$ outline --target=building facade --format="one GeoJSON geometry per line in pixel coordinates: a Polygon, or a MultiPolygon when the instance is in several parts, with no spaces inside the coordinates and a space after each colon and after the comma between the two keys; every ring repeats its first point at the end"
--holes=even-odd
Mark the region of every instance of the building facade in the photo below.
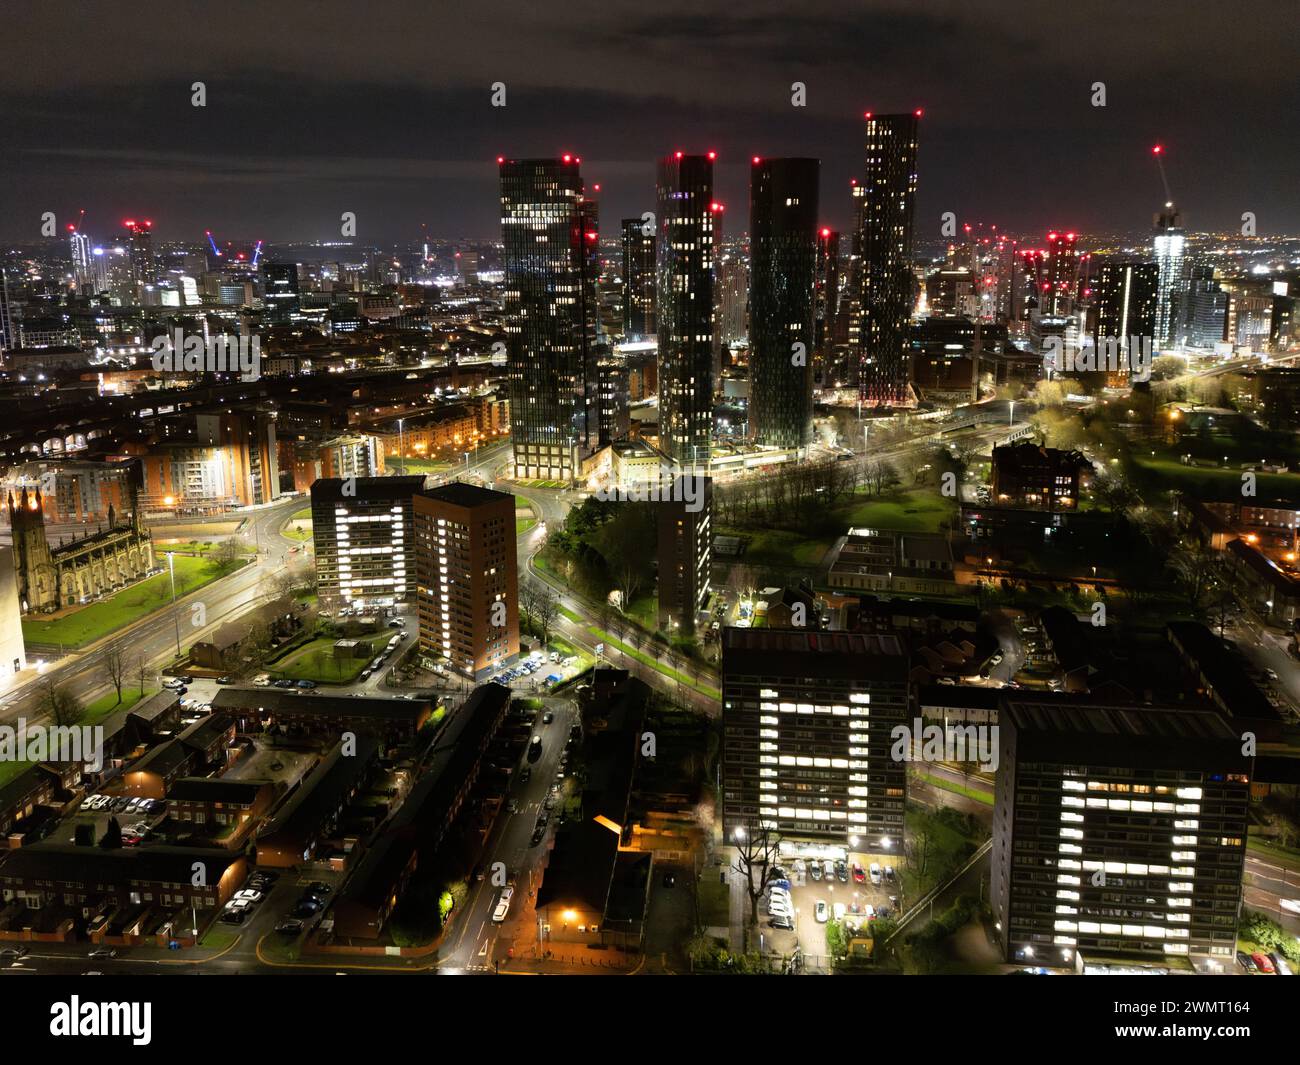
{"type": "Polygon", "coordinates": [[[379,608],[408,600],[415,586],[413,496],[423,487],[423,476],[404,477],[321,479],[311,486],[311,503],[319,601],[333,610],[342,607],[379,608]]]}
{"type": "Polygon", "coordinates": [[[707,606],[711,588],[712,540],[712,479],[699,475],[683,475],[665,483],[667,497],[656,504],[658,515],[658,606],[660,626],[666,630],[694,631],[698,613],[707,606]]]}

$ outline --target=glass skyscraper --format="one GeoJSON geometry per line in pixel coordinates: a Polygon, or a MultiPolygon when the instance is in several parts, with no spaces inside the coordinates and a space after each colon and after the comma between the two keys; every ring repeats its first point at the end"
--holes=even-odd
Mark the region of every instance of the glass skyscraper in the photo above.
{"type": "Polygon", "coordinates": [[[819,176],[819,160],[803,158],[756,160],[751,167],[751,203],[750,370],[751,382],[749,412],[751,434],[758,444],[787,448],[806,448],[812,433],[812,366],[815,335],[815,278],[818,259],[817,221],[819,176]]]}

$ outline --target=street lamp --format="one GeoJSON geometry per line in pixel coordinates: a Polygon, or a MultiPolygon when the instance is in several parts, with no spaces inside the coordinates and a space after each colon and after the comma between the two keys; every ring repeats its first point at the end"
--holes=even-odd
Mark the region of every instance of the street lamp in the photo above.
{"type": "Polygon", "coordinates": [[[404,418],[399,418],[397,421],[399,432],[399,458],[402,459],[402,473],[405,474],[404,451],[404,438],[403,434],[404,418]]]}
{"type": "Polygon", "coordinates": [[[169,575],[171,591],[171,596],[175,626],[177,656],[178,660],[182,655],[180,635],[179,617],[176,611],[176,596],[174,576],[174,552],[167,552],[167,556],[169,567],[169,575]]]}
{"type": "Polygon", "coordinates": [[[1015,401],[1011,400],[1009,403],[1009,427],[1014,424],[1014,411],[1015,401]]]}

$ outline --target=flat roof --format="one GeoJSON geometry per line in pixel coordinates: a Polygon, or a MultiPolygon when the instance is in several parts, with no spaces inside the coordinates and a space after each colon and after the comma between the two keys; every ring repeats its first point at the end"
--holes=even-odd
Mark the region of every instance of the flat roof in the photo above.
{"type": "Polygon", "coordinates": [[[454,481],[417,493],[422,497],[468,508],[500,502],[509,499],[514,499],[513,495],[461,481],[454,481]]]}
{"type": "Polygon", "coordinates": [[[838,631],[818,631],[728,627],[723,629],[723,675],[772,675],[785,673],[814,676],[866,678],[869,672],[875,678],[906,679],[908,666],[907,650],[897,635],[890,633],[873,634],[838,631]]]}
{"type": "Polygon", "coordinates": [[[296,715],[312,715],[324,718],[371,718],[375,720],[417,721],[432,711],[433,701],[425,699],[410,700],[402,698],[337,696],[313,694],[299,694],[285,689],[222,687],[212,701],[214,711],[221,709],[235,711],[285,712],[296,715]]]}

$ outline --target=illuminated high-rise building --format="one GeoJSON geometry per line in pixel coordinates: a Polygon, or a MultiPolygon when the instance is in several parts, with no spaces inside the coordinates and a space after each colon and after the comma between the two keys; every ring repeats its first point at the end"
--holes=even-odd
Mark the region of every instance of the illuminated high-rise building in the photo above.
{"type": "Polygon", "coordinates": [[[77,230],[75,226],[69,225],[69,240],[74,279],[79,292],[85,294],[93,294],[95,290],[94,285],[94,273],[90,238],[77,230]]]}
{"type": "Polygon", "coordinates": [[[713,417],[713,392],[715,217],[720,207],[713,195],[713,154],[692,155],[676,152],[658,161],[656,221],[658,225],[656,314],[658,334],[659,448],[681,469],[705,469],[709,464],[713,417]]]}
{"type": "Polygon", "coordinates": [[[311,487],[312,522],[319,596],[322,605],[368,608],[389,606],[406,600],[415,587],[416,571],[412,497],[423,488],[423,476],[392,477],[319,479],[311,487]]]}
{"type": "Polygon", "coordinates": [[[860,365],[859,393],[864,401],[879,405],[903,404],[909,399],[908,324],[914,304],[914,281],[911,265],[916,184],[919,110],[910,114],[866,115],[866,153],[864,179],[855,189],[858,211],[857,230],[859,323],[856,336],[860,365]]]}
{"type": "Polygon", "coordinates": [[[817,219],[820,161],[807,158],[755,159],[751,168],[750,382],[749,430],[757,444],[785,448],[805,448],[811,440],[813,351],[815,335],[815,282],[818,259],[817,219]]]}
{"type": "Polygon", "coordinates": [[[152,222],[148,220],[140,221],[128,220],[124,222],[127,233],[125,241],[132,282],[136,287],[137,299],[143,287],[156,284],[157,278],[157,268],[153,253],[151,236],[152,222]]]}
{"type": "Polygon", "coordinates": [[[991,901],[1002,948],[1007,959],[1062,966],[1117,957],[1189,962],[1201,969],[1232,965],[1241,903],[1252,759],[1242,754],[1241,736],[1216,712],[1189,706],[1111,705],[1064,697],[1004,696],[998,711],[998,756],[991,863],[991,901]]]}
{"type": "Polygon", "coordinates": [[[300,307],[299,282],[297,263],[283,263],[264,260],[260,263],[263,285],[263,303],[268,320],[272,322],[289,322],[300,307]]]}
{"type": "Polygon", "coordinates": [[[574,482],[584,459],[598,440],[594,346],[597,329],[594,208],[586,199],[578,158],[568,155],[552,159],[499,160],[503,241],[505,323],[514,471],[517,478],[574,482]]]}
{"type": "Polygon", "coordinates": [[[1093,284],[1092,300],[1095,311],[1095,336],[1125,338],[1132,337],[1154,337],[1158,280],[1158,268],[1155,263],[1126,261],[1107,261],[1102,264],[1093,284]]]}
{"type": "Polygon", "coordinates": [[[830,349],[835,341],[837,319],[840,309],[840,232],[823,226],[817,233],[817,254],[814,278],[815,316],[814,335],[814,351],[818,359],[824,363],[829,359],[830,349]]]}
{"type": "Polygon", "coordinates": [[[1184,284],[1183,275],[1187,232],[1181,227],[1181,216],[1172,202],[1166,202],[1163,210],[1156,215],[1153,243],[1154,257],[1158,270],[1155,333],[1155,342],[1159,345],[1171,345],[1175,343],[1179,318],[1178,303],[1184,284]]]}
{"type": "Polygon", "coordinates": [[[622,219],[623,281],[623,332],[625,341],[643,341],[655,335],[656,235],[653,224],[640,218],[622,219]]]}
{"type": "Polygon", "coordinates": [[[1053,231],[1047,234],[1047,244],[1044,283],[1039,313],[1051,317],[1066,317],[1074,314],[1078,297],[1079,263],[1076,232],[1062,233],[1053,231]]]}

